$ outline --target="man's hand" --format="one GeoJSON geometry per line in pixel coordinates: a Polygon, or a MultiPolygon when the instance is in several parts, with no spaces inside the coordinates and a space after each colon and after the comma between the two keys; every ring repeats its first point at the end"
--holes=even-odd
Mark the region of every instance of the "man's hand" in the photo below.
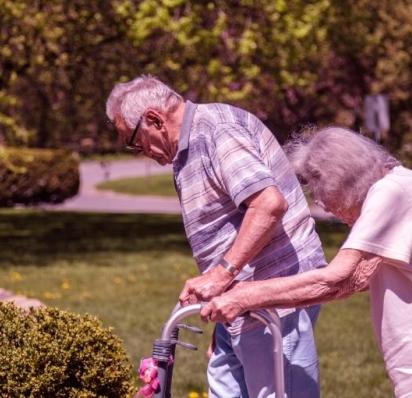
{"type": "Polygon", "coordinates": [[[200,276],[192,278],[187,280],[181,293],[179,299],[182,305],[194,304],[203,301],[209,301],[209,300],[225,291],[232,281],[233,277],[227,270],[220,265],[218,265],[200,276]]]}
{"type": "Polygon", "coordinates": [[[248,288],[248,282],[240,282],[230,290],[218,297],[214,298],[202,308],[200,315],[203,321],[210,321],[226,323],[231,323],[235,318],[248,310],[247,296],[248,288]]]}

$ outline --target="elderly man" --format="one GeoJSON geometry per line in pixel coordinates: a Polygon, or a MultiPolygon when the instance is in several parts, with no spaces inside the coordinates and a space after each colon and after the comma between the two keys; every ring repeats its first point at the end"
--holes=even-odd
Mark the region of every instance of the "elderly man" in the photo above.
{"type": "MultiPolygon", "coordinates": [[[[125,144],[137,153],[142,153],[161,164],[172,163],[176,189],[179,196],[187,238],[192,248],[194,258],[202,275],[188,280],[179,296],[182,304],[209,300],[225,291],[236,280],[260,280],[299,273],[325,265],[323,254],[305,199],[290,165],[275,138],[262,122],[246,111],[224,104],[195,104],[186,100],[163,83],[150,76],[142,76],[130,82],[116,85],[107,100],[107,115],[112,120],[125,144]]],[[[208,365],[209,397],[229,398],[244,397],[257,398],[274,397],[272,345],[271,338],[258,321],[239,317],[229,325],[217,324],[215,332],[215,346],[208,365]]],[[[286,389],[289,398],[312,398],[319,396],[317,355],[314,341],[313,330],[319,311],[319,305],[286,313],[282,318],[284,342],[286,389]]]]}
{"type": "Polygon", "coordinates": [[[298,138],[288,145],[292,162],[303,183],[307,185],[316,200],[352,228],[348,238],[328,267],[298,275],[259,282],[241,283],[229,292],[213,300],[202,309],[202,316],[206,319],[230,321],[246,310],[276,306],[303,306],[346,297],[356,292],[369,288],[372,317],[375,333],[390,377],[393,383],[396,398],[412,398],[412,171],[404,167],[381,147],[372,141],[349,130],[336,127],[331,127],[319,131],[307,139],[298,138]]]}

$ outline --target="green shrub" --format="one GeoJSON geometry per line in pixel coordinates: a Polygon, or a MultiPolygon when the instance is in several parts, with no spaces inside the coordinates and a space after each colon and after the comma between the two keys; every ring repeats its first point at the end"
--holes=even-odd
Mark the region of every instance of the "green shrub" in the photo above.
{"type": "Polygon", "coordinates": [[[403,144],[400,151],[399,155],[402,162],[405,167],[411,168],[412,166],[412,132],[406,132],[403,138],[403,144]]]}
{"type": "Polygon", "coordinates": [[[111,329],[103,328],[98,320],[88,315],[79,315],[52,308],[33,309],[28,315],[12,305],[0,304],[0,396],[11,398],[17,397],[46,398],[101,398],[105,397],[122,398],[130,396],[132,385],[132,376],[131,367],[120,340],[112,333],[111,329]]]}
{"type": "Polygon", "coordinates": [[[54,203],[59,203],[70,197],[74,196],[78,192],[80,179],[79,174],[79,159],[72,152],[63,150],[18,148],[0,147],[0,206],[4,207],[11,206],[15,204],[33,204],[41,202],[54,203]]]}

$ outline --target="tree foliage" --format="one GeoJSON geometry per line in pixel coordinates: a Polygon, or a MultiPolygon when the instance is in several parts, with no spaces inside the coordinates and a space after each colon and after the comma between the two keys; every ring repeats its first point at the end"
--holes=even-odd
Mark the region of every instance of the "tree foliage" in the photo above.
{"type": "Polygon", "coordinates": [[[347,104],[342,103],[343,107],[352,111],[360,121],[363,111],[362,102],[364,94],[374,94],[383,93],[389,96],[391,111],[392,126],[389,144],[395,148],[412,141],[412,114],[411,110],[412,90],[412,54],[410,50],[412,43],[412,0],[402,0],[395,3],[388,0],[384,0],[377,2],[370,2],[366,0],[351,0],[343,2],[331,0],[330,16],[329,20],[331,24],[328,35],[334,58],[343,66],[336,73],[329,86],[337,86],[344,76],[349,76],[351,80],[343,79],[346,84],[341,84],[340,91],[346,96],[347,104]]]}
{"type": "Polygon", "coordinates": [[[304,92],[316,82],[319,59],[327,48],[324,44],[326,31],[324,13],[328,6],[328,0],[303,1],[299,0],[265,0],[261,1],[239,0],[206,2],[202,1],[148,0],[137,2],[126,0],[118,9],[122,15],[133,15],[128,34],[142,54],[141,58],[146,72],[155,74],[168,81],[196,101],[227,101],[249,109],[274,126],[283,126],[294,122],[298,118],[289,111],[295,100],[294,93],[298,89],[304,92]]]}
{"type": "Polygon", "coordinates": [[[42,146],[76,142],[82,137],[97,137],[102,143],[110,134],[104,123],[104,100],[114,82],[129,79],[141,73],[151,73],[163,79],[187,97],[196,101],[225,101],[245,108],[257,114],[278,134],[286,135],[303,123],[338,123],[357,128],[363,126],[363,101],[366,94],[384,93],[389,95],[392,117],[391,144],[395,149],[410,141],[412,118],[410,109],[412,86],[411,54],[409,50],[412,39],[412,0],[369,2],[365,0],[350,0],[343,2],[336,0],[213,0],[104,0],[89,2],[82,0],[52,1],[0,0],[2,27],[0,70],[0,129],[10,142],[31,136],[34,144],[42,146]]]}
{"type": "Polygon", "coordinates": [[[131,50],[128,41],[124,39],[124,24],[114,9],[111,0],[92,2],[81,0],[33,0],[0,0],[1,25],[0,68],[0,117],[1,131],[8,141],[14,143],[24,138],[38,146],[49,146],[76,141],[83,136],[97,136],[100,130],[104,130],[104,102],[107,92],[113,84],[127,70],[131,69],[130,59],[125,59],[124,54],[131,50]]]}
{"type": "Polygon", "coordinates": [[[0,147],[0,207],[4,207],[13,206],[17,204],[29,205],[41,203],[60,203],[69,198],[75,196],[78,192],[80,183],[79,162],[79,157],[72,152],[67,150],[0,147]]]}

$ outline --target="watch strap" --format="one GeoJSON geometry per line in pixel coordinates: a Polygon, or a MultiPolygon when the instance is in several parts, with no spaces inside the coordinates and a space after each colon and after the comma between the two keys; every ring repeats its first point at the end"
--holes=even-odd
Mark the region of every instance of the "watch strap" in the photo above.
{"type": "Polygon", "coordinates": [[[219,263],[221,265],[232,275],[235,277],[236,276],[239,274],[240,270],[232,264],[223,258],[222,258],[219,263]]]}

